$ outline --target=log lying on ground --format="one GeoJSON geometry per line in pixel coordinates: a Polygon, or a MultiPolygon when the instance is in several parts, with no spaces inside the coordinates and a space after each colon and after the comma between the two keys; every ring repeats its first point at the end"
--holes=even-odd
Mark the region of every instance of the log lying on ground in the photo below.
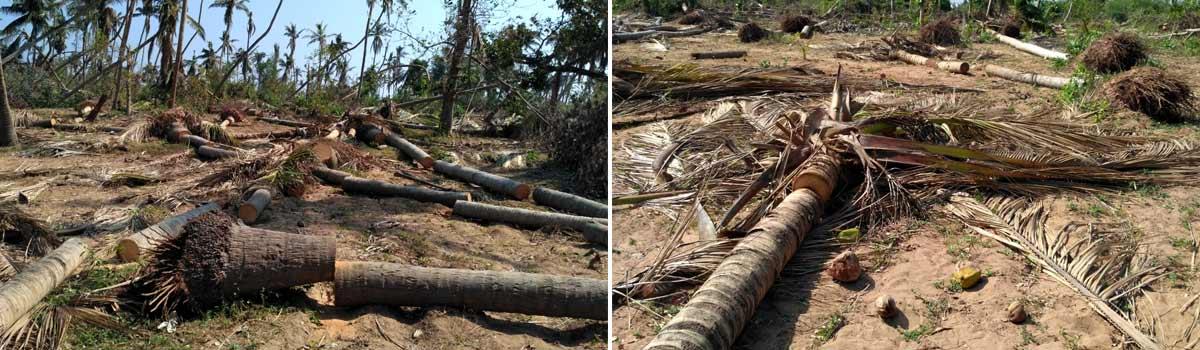
{"type": "Polygon", "coordinates": [[[521,183],[508,178],[492,174],[476,169],[457,165],[438,160],[434,163],[433,168],[435,172],[441,173],[457,179],[463,181],[480,186],[488,190],[507,195],[520,200],[524,200],[530,196],[531,192],[531,187],[527,184],[521,183]]]}
{"type": "Polygon", "coordinates": [[[257,120],[280,125],[302,128],[309,128],[314,126],[314,124],[305,122],[295,121],[275,118],[265,117],[258,117],[257,120]]]}
{"type": "Polygon", "coordinates": [[[699,35],[716,29],[716,26],[706,26],[702,27],[698,27],[686,30],[672,31],[658,31],[652,30],[633,32],[616,32],[612,34],[613,43],[619,43],[627,41],[637,40],[653,36],[670,37],[679,37],[699,35]]]}
{"type": "Polygon", "coordinates": [[[1059,89],[1071,83],[1076,78],[1071,78],[1052,76],[1048,76],[1030,72],[1023,72],[999,66],[989,64],[982,68],[987,75],[994,76],[1009,80],[1045,87],[1059,89]]]}
{"type": "Polygon", "coordinates": [[[922,56],[899,50],[894,51],[894,55],[901,60],[914,65],[922,65],[960,74],[967,74],[969,71],[969,64],[965,62],[951,61],[945,61],[929,58],[922,56]]]}
{"type": "Polygon", "coordinates": [[[694,52],[690,54],[693,59],[721,59],[738,58],[746,56],[747,52],[743,50],[739,50],[735,51],[724,51],[702,52],[694,52]]]}
{"type": "Polygon", "coordinates": [[[984,29],[1002,42],[1020,50],[1046,59],[1056,59],[1067,60],[1069,56],[1065,53],[1044,48],[1030,43],[1026,43],[1019,40],[999,33],[985,27],[984,29]]]}
{"type": "Polygon", "coordinates": [[[357,129],[356,134],[360,141],[378,144],[381,143],[391,146],[397,149],[410,159],[412,159],[426,169],[433,168],[435,160],[420,148],[407,140],[396,134],[383,129],[376,125],[364,123],[357,129]]]}
{"type": "Polygon", "coordinates": [[[117,256],[124,262],[136,262],[143,253],[157,246],[163,242],[179,236],[182,232],[184,226],[191,220],[199,216],[219,209],[219,205],[215,203],[209,203],[165,220],[154,225],[121,239],[117,243],[117,256]]]}
{"type": "Polygon", "coordinates": [[[310,128],[295,128],[293,129],[278,131],[268,131],[230,134],[230,137],[243,140],[248,139],[273,138],[284,138],[305,137],[310,135],[310,128]]]}
{"type": "Polygon", "coordinates": [[[600,218],[608,218],[608,206],[604,204],[582,197],[543,187],[538,187],[533,190],[532,195],[535,202],[553,208],[586,216],[600,218]]]}
{"type": "Polygon", "coordinates": [[[238,217],[247,224],[254,224],[262,213],[271,202],[271,193],[268,189],[262,188],[253,188],[244,199],[238,211],[238,217]]]}
{"type": "Polygon", "coordinates": [[[338,307],[374,304],[401,306],[441,306],[557,317],[570,317],[607,320],[607,284],[604,280],[528,273],[418,267],[391,263],[337,261],[334,279],[334,302],[338,307]]]}
{"type": "Polygon", "coordinates": [[[19,319],[29,312],[54,289],[72,275],[86,259],[92,249],[93,242],[86,238],[76,237],[67,241],[40,259],[28,265],[18,274],[8,281],[0,284],[0,334],[4,334],[19,319]]]}
{"type": "Polygon", "coordinates": [[[65,131],[92,132],[102,132],[121,133],[127,130],[126,128],[116,127],[73,124],[63,123],[54,118],[49,118],[49,119],[30,122],[27,126],[32,127],[48,128],[65,131]]]}
{"type": "Polygon", "coordinates": [[[550,227],[559,227],[573,229],[582,233],[586,241],[607,246],[607,239],[608,223],[607,219],[580,216],[507,207],[475,202],[459,201],[453,204],[453,214],[463,217],[487,221],[508,223],[531,228],[550,227]]]}
{"type": "Polygon", "coordinates": [[[352,193],[383,197],[401,197],[426,202],[438,203],[451,207],[458,201],[471,201],[470,194],[463,192],[441,191],[418,187],[393,184],[378,180],[361,178],[340,171],[318,166],[312,168],[312,174],[326,183],[338,186],[348,193],[352,193]]]}
{"type": "Polygon", "coordinates": [[[220,213],[212,213],[204,216],[189,224],[184,255],[191,255],[185,259],[198,262],[198,269],[213,269],[205,273],[193,274],[206,277],[219,276],[217,281],[195,280],[187,282],[193,293],[200,292],[199,300],[216,300],[242,293],[285,288],[332,280],[336,253],[335,237],[328,235],[305,235],[261,229],[235,224],[232,219],[220,213]]]}
{"type": "Polygon", "coordinates": [[[214,147],[207,145],[199,146],[194,148],[196,154],[203,159],[221,159],[234,157],[238,157],[238,152],[214,147]]]}

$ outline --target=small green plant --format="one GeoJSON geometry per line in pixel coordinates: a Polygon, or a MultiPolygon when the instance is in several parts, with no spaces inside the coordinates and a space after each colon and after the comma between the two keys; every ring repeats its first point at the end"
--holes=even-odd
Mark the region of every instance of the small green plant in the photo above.
{"type": "Polygon", "coordinates": [[[839,313],[835,313],[830,315],[822,325],[822,326],[818,328],[814,336],[814,342],[818,345],[830,340],[845,323],[845,319],[843,315],[839,313]]]}
{"type": "Polygon", "coordinates": [[[1070,56],[1074,57],[1082,53],[1095,40],[1101,36],[1101,32],[1096,30],[1084,30],[1080,32],[1068,34],[1067,43],[1067,50],[1070,56]]]}
{"type": "Polygon", "coordinates": [[[923,324],[915,329],[906,331],[902,330],[900,332],[905,341],[911,342],[915,342],[928,333],[932,330],[928,324],[923,324]]]}
{"type": "Polygon", "coordinates": [[[768,60],[763,60],[759,62],[759,64],[760,68],[767,69],[771,68],[771,62],[768,60]]]}
{"type": "Polygon", "coordinates": [[[1183,237],[1171,237],[1169,239],[1170,245],[1174,248],[1184,250],[1190,250],[1195,246],[1195,242],[1192,239],[1183,237]]]}
{"type": "Polygon", "coordinates": [[[959,293],[963,292],[964,290],[960,281],[952,279],[947,279],[943,280],[939,280],[934,282],[934,287],[939,289],[944,290],[952,294],[959,293]]]}
{"type": "Polygon", "coordinates": [[[1021,326],[1021,334],[1022,341],[1021,345],[1024,346],[1031,345],[1035,345],[1039,344],[1033,334],[1029,332],[1027,326],[1021,326]]]}

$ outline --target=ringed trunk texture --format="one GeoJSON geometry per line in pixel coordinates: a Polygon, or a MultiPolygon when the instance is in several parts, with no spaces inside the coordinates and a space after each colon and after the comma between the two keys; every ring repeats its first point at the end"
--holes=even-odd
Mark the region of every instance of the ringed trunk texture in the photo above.
{"type": "Polygon", "coordinates": [[[179,143],[184,141],[189,135],[192,135],[188,129],[180,122],[173,122],[171,125],[171,129],[168,133],[167,137],[168,141],[175,143],[179,143]]]}
{"type": "Polygon", "coordinates": [[[280,131],[269,131],[234,134],[229,135],[235,139],[248,139],[271,138],[283,138],[304,137],[309,135],[309,129],[305,128],[297,128],[293,129],[280,131]]]}
{"type": "MultiPolygon", "coordinates": [[[[718,266],[678,314],[669,321],[646,349],[730,349],[763,298],[808,232],[820,220],[825,203],[818,192],[807,187],[792,192],[750,231],[718,266]]],[[[837,161],[826,154],[818,154],[806,165],[816,169],[811,173],[833,175],[823,180],[823,186],[832,188],[840,171],[837,161]]]]}
{"type": "Polygon", "coordinates": [[[192,147],[210,146],[214,143],[206,139],[196,135],[188,134],[183,137],[182,142],[192,147]]]}
{"type": "Polygon", "coordinates": [[[965,62],[953,61],[943,61],[922,56],[898,50],[895,53],[896,57],[905,62],[916,65],[923,65],[958,74],[967,74],[969,71],[969,64],[965,62]]]}
{"type": "Polygon", "coordinates": [[[530,196],[531,192],[531,187],[526,184],[518,182],[508,178],[492,174],[476,169],[457,165],[438,160],[434,163],[433,168],[435,171],[466,182],[480,186],[491,191],[508,195],[519,200],[524,200],[530,196]]]}
{"type": "Polygon", "coordinates": [[[1065,53],[1048,49],[1032,44],[1023,42],[1019,40],[999,33],[985,27],[984,29],[1002,42],[1020,50],[1046,59],[1056,59],[1067,60],[1069,56],[1065,53]]]}
{"type": "Polygon", "coordinates": [[[220,287],[225,297],[243,293],[277,289],[333,280],[336,254],[336,244],[334,236],[324,235],[303,235],[262,229],[239,225],[232,225],[227,254],[228,264],[225,269],[225,277],[220,287]]]}
{"type": "Polygon", "coordinates": [[[152,249],[163,242],[176,238],[183,232],[183,227],[191,220],[199,216],[219,209],[219,205],[215,203],[209,203],[164,220],[152,226],[117,241],[117,256],[124,262],[133,262],[138,260],[143,253],[152,249]]]}
{"type": "Polygon", "coordinates": [[[6,332],[20,318],[27,313],[53,290],[75,272],[81,264],[85,261],[91,250],[92,242],[85,238],[76,237],[68,240],[45,256],[35,262],[28,265],[18,274],[8,281],[0,285],[0,334],[6,332]]]}
{"type": "Polygon", "coordinates": [[[743,50],[736,51],[726,51],[704,52],[696,52],[690,54],[693,59],[721,59],[738,58],[746,56],[747,52],[743,50]]]}
{"type": "Polygon", "coordinates": [[[582,233],[585,239],[589,242],[603,245],[607,245],[608,220],[606,219],[521,209],[475,202],[459,201],[453,204],[453,214],[463,217],[489,221],[506,223],[535,228],[554,226],[573,229],[582,233]]]}
{"type": "Polygon", "coordinates": [[[438,203],[450,207],[456,206],[456,202],[462,201],[466,202],[471,200],[469,194],[464,192],[439,191],[420,187],[398,185],[372,179],[368,179],[351,176],[341,176],[341,186],[345,192],[363,194],[384,197],[401,197],[426,202],[438,203]]]}
{"type": "Polygon", "coordinates": [[[238,153],[234,151],[217,148],[210,146],[200,146],[195,148],[195,153],[200,157],[204,159],[221,159],[226,158],[237,157],[238,153]]]}
{"type": "Polygon", "coordinates": [[[0,57],[0,147],[5,147],[17,145],[18,140],[9,101],[7,94],[7,85],[5,80],[3,59],[0,57]]]}
{"type": "Polygon", "coordinates": [[[586,198],[563,192],[543,187],[538,187],[533,190],[532,195],[535,202],[553,208],[586,216],[600,218],[608,218],[608,206],[602,203],[596,202],[586,198]]]}
{"type": "Polygon", "coordinates": [[[376,304],[400,306],[442,306],[558,317],[572,317],[602,320],[607,318],[607,282],[597,279],[514,272],[486,271],[421,267],[379,262],[360,262],[338,261],[335,271],[334,301],[337,306],[376,304]]]}
{"type": "Polygon", "coordinates": [[[243,202],[238,211],[238,215],[241,220],[247,224],[254,224],[262,213],[271,202],[271,191],[261,188],[257,188],[250,192],[243,202]]]}
{"type": "Polygon", "coordinates": [[[1069,78],[1053,76],[1048,76],[1030,72],[1023,72],[995,65],[985,65],[984,70],[987,75],[994,76],[1009,80],[1050,88],[1059,89],[1071,83],[1074,78],[1069,78]]]}

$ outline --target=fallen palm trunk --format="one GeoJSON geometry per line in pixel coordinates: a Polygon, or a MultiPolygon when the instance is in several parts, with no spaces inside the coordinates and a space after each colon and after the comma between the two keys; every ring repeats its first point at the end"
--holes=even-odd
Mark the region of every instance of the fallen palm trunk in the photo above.
{"type": "Polygon", "coordinates": [[[418,187],[397,185],[377,180],[360,178],[344,172],[318,166],[311,169],[313,175],[327,183],[341,187],[345,192],[384,197],[399,197],[441,204],[451,207],[458,201],[471,201],[470,194],[462,192],[441,191],[418,187]]]}
{"type": "Polygon", "coordinates": [[[215,203],[209,203],[190,210],[181,214],[164,220],[152,226],[118,240],[117,245],[117,256],[124,262],[130,262],[137,261],[142,254],[165,241],[173,239],[181,234],[184,226],[191,220],[206,213],[219,209],[219,205],[215,203]]]}
{"type": "Polygon", "coordinates": [[[334,280],[334,303],[338,306],[350,306],[374,304],[401,306],[445,306],[481,310],[559,317],[570,317],[607,320],[607,284],[604,280],[514,272],[486,271],[421,267],[379,262],[361,262],[339,261],[336,265],[334,280]]]}
{"type": "Polygon", "coordinates": [[[729,349],[753,315],[757,306],[809,231],[820,220],[828,193],[833,189],[840,170],[838,162],[828,154],[818,153],[806,163],[801,175],[806,185],[792,192],[742,239],[686,304],[663,328],[645,349],[729,349]]]}
{"type": "Polygon", "coordinates": [[[262,213],[271,202],[271,192],[263,188],[257,188],[252,190],[244,200],[238,211],[238,215],[241,220],[247,224],[254,224],[262,213]]]}
{"type": "Polygon", "coordinates": [[[72,275],[86,259],[91,251],[93,242],[89,239],[83,238],[72,238],[37,261],[28,265],[18,274],[8,281],[0,284],[0,334],[5,334],[12,325],[23,317],[54,289],[72,275]]]}
{"type": "Polygon", "coordinates": [[[49,128],[57,130],[69,131],[92,132],[98,131],[103,132],[122,133],[127,129],[119,127],[97,126],[74,124],[68,124],[60,122],[54,118],[50,118],[50,119],[35,121],[29,123],[25,126],[32,127],[49,128]]]}
{"type": "Polygon", "coordinates": [[[746,56],[747,52],[742,50],[736,51],[725,51],[703,52],[696,52],[690,54],[693,59],[721,59],[738,58],[746,56]]]}
{"type": "Polygon", "coordinates": [[[507,223],[533,228],[550,227],[560,227],[573,229],[582,233],[586,241],[603,245],[607,244],[608,221],[606,219],[530,210],[473,202],[459,201],[453,204],[453,214],[464,217],[488,221],[507,223]]]}
{"type": "Polygon", "coordinates": [[[244,139],[277,138],[282,138],[305,137],[310,135],[309,128],[296,128],[283,131],[268,131],[248,133],[243,133],[231,134],[230,136],[235,139],[244,139]]]}
{"type": "Polygon", "coordinates": [[[364,123],[357,128],[356,133],[356,137],[361,141],[377,144],[383,143],[396,148],[409,158],[415,161],[424,168],[428,169],[433,167],[435,160],[419,147],[396,134],[385,130],[375,125],[364,123]]]}
{"type": "Polygon", "coordinates": [[[275,118],[263,117],[259,117],[257,120],[275,124],[300,128],[306,128],[313,127],[315,124],[305,122],[295,121],[275,118]]]}
{"type": "Polygon", "coordinates": [[[893,53],[894,55],[901,60],[914,65],[922,65],[960,74],[967,74],[969,71],[969,64],[965,62],[951,61],[943,61],[926,57],[898,50],[893,53]]]}
{"type": "Polygon", "coordinates": [[[16,270],[11,264],[9,260],[0,252],[0,284],[16,274],[16,270]]]}
{"type": "Polygon", "coordinates": [[[543,187],[538,187],[533,190],[532,195],[535,202],[553,208],[586,216],[600,218],[608,218],[608,206],[604,204],[582,197],[570,194],[543,187]]]}
{"type": "Polygon", "coordinates": [[[1047,59],[1056,59],[1067,60],[1068,58],[1068,54],[1048,49],[1032,44],[1023,42],[1019,40],[999,33],[985,27],[984,29],[994,36],[1000,41],[1022,51],[1047,59]]]}
{"type": "Polygon", "coordinates": [[[526,184],[518,182],[508,178],[488,173],[477,169],[460,166],[439,160],[434,163],[433,168],[436,172],[441,173],[460,180],[480,186],[488,190],[508,195],[519,200],[524,200],[530,196],[531,192],[531,187],[526,184]]]}
{"type": "Polygon", "coordinates": [[[661,31],[651,30],[634,32],[614,33],[612,35],[613,43],[619,43],[627,41],[636,40],[653,36],[670,37],[678,37],[699,35],[716,29],[715,25],[708,27],[699,27],[686,30],[674,31],[661,31]]]}
{"type": "Polygon", "coordinates": [[[1060,89],[1069,84],[1076,79],[1062,77],[1041,75],[1036,73],[1024,72],[990,64],[983,67],[986,74],[1009,80],[1045,87],[1060,89]]]}
{"type": "Polygon", "coordinates": [[[219,159],[237,157],[239,153],[235,151],[222,149],[207,145],[195,147],[195,152],[201,159],[219,159]]]}

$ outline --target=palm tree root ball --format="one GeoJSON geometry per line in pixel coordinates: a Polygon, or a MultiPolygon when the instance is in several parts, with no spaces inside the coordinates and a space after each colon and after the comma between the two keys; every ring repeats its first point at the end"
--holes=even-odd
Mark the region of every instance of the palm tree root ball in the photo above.
{"type": "Polygon", "coordinates": [[[1100,73],[1116,73],[1128,70],[1147,59],[1146,47],[1136,35],[1122,32],[1114,32],[1094,41],[1081,55],[1081,60],[1086,67],[1100,73]]]}
{"type": "Polygon", "coordinates": [[[1166,73],[1162,69],[1150,67],[1139,67],[1116,76],[1103,85],[1103,94],[1110,102],[1144,114],[1156,120],[1170,122],[1194,118],[1196,107],[1190,87],[1183,81],[1166,73]]]}

